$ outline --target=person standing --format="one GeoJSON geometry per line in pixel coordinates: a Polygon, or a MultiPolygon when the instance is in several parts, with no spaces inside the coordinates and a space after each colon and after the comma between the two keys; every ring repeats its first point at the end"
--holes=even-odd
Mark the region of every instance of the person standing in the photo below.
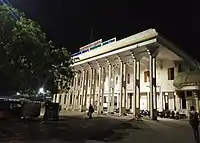
{"type": "Polygon", "coordinates": [[[192,127],[194,135],[194,137],[197,143],[199,143],[199,132],[198,128],[199,124],[198,114],[195,110],[195,108],[196,107],[192,106],[190,108],[189,118],[189,122],[192,127]]]}

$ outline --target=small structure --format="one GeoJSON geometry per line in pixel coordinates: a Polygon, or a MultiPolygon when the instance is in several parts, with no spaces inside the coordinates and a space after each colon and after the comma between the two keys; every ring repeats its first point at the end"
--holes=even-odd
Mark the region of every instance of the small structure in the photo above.
{"type": "Polygon", "coordinates": [[[190,108],[190,106],[195,106],[197,112],[199,112],[200,107],[199,109],[200,89],[200,72],[198,69],[197,71],[185,72],[180,73],[176,76],[173,84],[176,88],[177,92],[177,95],[180,97],[181,101],[179,102],[185,102],[185,105],[186,113],[187,115],[190,108]]]}

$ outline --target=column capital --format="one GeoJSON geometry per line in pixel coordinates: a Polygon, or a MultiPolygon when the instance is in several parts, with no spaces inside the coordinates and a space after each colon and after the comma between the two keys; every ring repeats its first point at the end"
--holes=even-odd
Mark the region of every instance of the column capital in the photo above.
{"type": "Polygon", "coordinates": [[[87,63],[90,69],[92,69],[92,67],[90,63],[89,62],[87,63]]]}
{"type": "Polygon", "coordinates": [[[107,58],[106,57],[106,61],[109,67],[110,65],[111,67],[111,63],[109,59],[107,58]]]}
{"type": "Polygon", "coordinates": [[[147,46],[147,51],[148,55],[155,57],[158,55],[159,51],[158,48],[159,50],[159,46],[147,46]]]}
{"type": "Polygon", "coordinates": [[[100,67],[101,69],[101,66],[98,60],[95,61],[99,69],[100,67]]]}
{"type": "Polygon", "coordinates": [[[146,53],[141,53],[135,54],[134,52],[130,51],[131,52],[131,56],[134,61],[135,58],[136,61],[140,61],[145,54],[146,53]]]}
{"type": "Polygon", "coordinates": [[[84,67],[81,65],[80,66],[82,71],[85,71],[84,67]]]}
{"type": "Polygon", "coordinates": [[[117,53],[117,57],[119,61],[119,62],[123,62],[122,57],[118,54],[117,53]]]}

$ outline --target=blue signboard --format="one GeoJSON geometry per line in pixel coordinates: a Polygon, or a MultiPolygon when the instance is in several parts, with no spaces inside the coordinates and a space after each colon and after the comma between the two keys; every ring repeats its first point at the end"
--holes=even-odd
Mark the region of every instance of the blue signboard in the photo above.
{"type": "Polygon", "coordinates": [[[102,45],[106,45],[113,42],[116,42],[116,38],[111,38],[113,39],[110,39],[106,41],[103,42],[102,45]]]}

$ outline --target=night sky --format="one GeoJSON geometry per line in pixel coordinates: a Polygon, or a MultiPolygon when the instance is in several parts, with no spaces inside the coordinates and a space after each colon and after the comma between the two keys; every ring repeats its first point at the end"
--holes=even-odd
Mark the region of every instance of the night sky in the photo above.
{"type": "Polygon", "coordinates": [[[25,13],[28,18],[31,18],[39,23],[49,38],[58,46],[64,46],[68,48],[70,52],[74,53],[74,52],[78,51],[79,47],[86,45],[90,42],[91,26],[93,29],[93,33],[92,40],[94,41],[100,39],[107,40],[116,36],[118,40],[137,33],[138,32],[151,28],[155,28],[158,32],[191,55],[200,60],[200,57],[198,52],[199,47],[198,43],[200,40],[200,7],[199,3],[195,3],[194,0],[177,2],[148,0],[145,1],[141,0],[132,0],[128,1],[124,0],[114,1],[108,0],[106,1],[102,0],[100,1],[82,0],[11,0],[14,7],[19,9],[25,13]]]}

